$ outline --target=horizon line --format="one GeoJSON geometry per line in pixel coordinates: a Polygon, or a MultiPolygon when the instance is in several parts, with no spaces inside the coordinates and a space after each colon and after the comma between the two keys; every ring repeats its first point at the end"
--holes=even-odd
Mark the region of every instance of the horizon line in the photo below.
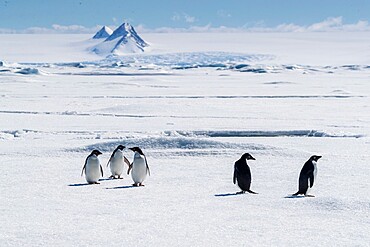
{"type": "MultiPolygon", "coordinates": [[[[370,26],[368,21],[364,20],[360,20],[355,23],[351,23],[347,24],[343,23],[343,19],[340,15],[339,17],[329,17],[323,21],[304,26],[305,25],[297,25],[293,23],[283,23],[273,27],[259,26],[247,27],[249,26],[232,27],[222,26],[214,27],[210,24],[203,26],[190,26],[186,28],[170,27],[162,27],[151,29],[147,28],[142,24],[133,27],[140,33],[209,33],[226,32],[233,33],[244,32],[267,33],[276,32],[287,33],[292,32],[292,33],[315,32],[366,32],[370,31],[370,26]]],[[[118,26],[106,25],[97,25],[93,27],[87,27],[80,25],[72,25],[64,26],[66,25],[53,24],[50,28],[42,27],[31,27],[19,30],[16,29],[0,28],[0,34],[77,34],[93,34],[100,30],[103,26],[107,26],[114,30],[118,26]]]]}

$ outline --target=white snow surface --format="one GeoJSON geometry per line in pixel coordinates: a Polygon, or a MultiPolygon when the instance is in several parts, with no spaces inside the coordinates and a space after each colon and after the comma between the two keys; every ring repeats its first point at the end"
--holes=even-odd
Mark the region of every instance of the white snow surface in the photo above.
{"type": "MultiPolygon", "coordinates": [[[[151,50],[146,54],[102,56],[88,53],[88,48],[102,41],[90,40],[91,35],[0,35],[0,154],[2,171],[0,175],[0,246],[300,246],[368,246],[370,242],[370,184],[368,180],[370,173],[370,114],[370,65],[370,33],[278,33],[144,34],[143,38],[151,43],[151,50]],[[151,174],[144,182],[145,187],[133,188],[131,177],[125,174],[124,179],[110,180],[107,160],[119,143],[128,147],[139,146],[146,155],[151,174]],[[245,152],[251,153],[257,160],[248,162],[252,173],[252,189],[260,194],[235,195],[239,188],[231,182],[234,163],[245,152]],[[318,161],[317,179],[310,193],[316,197],[290,197],[297,191],[299,171],[312,154],[324,156],[318,161]],[[95,147],[104,153],[99,156],[105,173],[99,185],[88,185],[80,174],[86,158],[95,147]]],[[[134,152],[124,149],[124,155],[132,162],[134,152]]]]}

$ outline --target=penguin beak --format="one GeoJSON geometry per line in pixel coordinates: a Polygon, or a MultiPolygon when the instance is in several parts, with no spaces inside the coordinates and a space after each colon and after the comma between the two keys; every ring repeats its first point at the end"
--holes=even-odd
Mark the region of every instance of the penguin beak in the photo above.
{"type": "Polygon", "coordinates": [[[316,160],[318,160],[323,156],[316,156],[316,160]]]}
{"type": "Polygon", "coordinates": [[[127,148],[130,149],[132,151],[134,151],[133,148],[127,148]]]}
{"type": "Polygon", "coordinates": [[[253,160],[257,160],[255,158],[251,156],[250,159],[253,160]]]}

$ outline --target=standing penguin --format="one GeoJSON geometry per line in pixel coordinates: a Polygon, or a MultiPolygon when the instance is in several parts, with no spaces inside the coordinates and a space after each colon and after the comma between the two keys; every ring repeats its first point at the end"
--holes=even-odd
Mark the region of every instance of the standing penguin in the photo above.
{"type": "Polygon", "coordinates": [[[121,145],[119,145],[113,152],[107,164],[108,167],[110,163],[110,170],[112,175],[109,177],[115,179],[117,175],[118,180],[119,179],[121,179],[121,175],[123,171],[124,166],[124,162],[129,166],[130,166],[130,162],[127,159],[123,154],[123,150],[125,149],[125,146],[121,145]]]}
{"type": "Polygon", "coordinates": [[[300,194],[302,194],[306,196],[313,197],[313,195],[307,195],[308,189],[312,187],[316,179],[317,171],[317,161],[323,156],[312,155],[309,159],[304,165],[301,170],[299,178],[299,187],[298,192],[292,195],[296,196],[300,194]]]}
{"type": "Polygon", "coordinates": [[[99,150],[93,150],[90,155],[86,158],[84,166],[82,170],[81,176],[83,175],[84,169],[85,171],[85,175],[86,181],[90,184],[99,184],[98,181],[100,177],[100,175],[103,176],[103,170],[99,160],[98,156],[102,154],[99,150]]]}
{"type": "Polygon", "coordinates": [[[132,169],[131,175],[134,182],[133,186],[145,186],[142,184],[148,173],[150,176],[150,171],[147,162],[146,158],[142,151],[139,147],[135,147],[131,148],[128,148],[134,152],[134,157],[133,161],[130,165],[127,174],[129,174],[131,169],[132,169]]]}
{"type": "Polygon", "coordinates": [[[253,194],[257,194],[257,193],[250,190],[251,180],[251,174],[250,169],[246,161],[247,160],[255,160],[254,156],[253,158],[249,153],[244,153],[239,160],[236,161],[234,167],[233,183],[235,184],[237,180],[238,185],[242,191],[237,193],[238,194],[242,194],[246,191],[253,194]]]}

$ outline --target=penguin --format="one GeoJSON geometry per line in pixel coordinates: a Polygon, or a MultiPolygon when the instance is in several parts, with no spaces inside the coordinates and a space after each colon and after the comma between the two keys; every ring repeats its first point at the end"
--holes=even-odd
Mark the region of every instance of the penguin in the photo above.
{"type": "Polygon", "coordinates": [[[122,179],[121,176],[122,173],[124,168],[124,161],[129,167],[130,165],[130,163],[126,157],[124,156],[122,151],[125,149],[125,146],[121,145],[119,145],[113,152],[107,164],[107,168],[108,167],[110,163],[110,170],[112,175],[109,177],[115,179],[117,175],[118,180],[119,179],[122,179]]]}
{"type": "Polygon", "coordinates": [[[295,196],[302,194],[306,196],[307,197],[315,197],[312,195],[308,195],[307,193],[309,188],[312,188],[316,179],[317,171],[317,161],[323,156],[312,155],[309,159],[304,165],[300,171],[299,180],[298,192],[292,195],[295,196]]]}
{"type": "Polygon", "coordinates": [[[233,183],[236,184],[236,181],[239,187],[242,191],[236,193],[239,194],[244,194],[246,191],[253,194],[259,194],[250,190],[251,180],[251,172],[246,160],[255,160],[254,156],[253,158],[249,153],[244,153],[239,160],[235,161],[234,168],[233,183]]]}
{"type": "Polygon", "coordinates": [[[98,156],[102,154],[99,150],[93,150],[90,155],[86,158],[84,166],[82,170],[81,176],[83,175],[84,169],[85,171],[85,175],[86,181],[90,184],[99,184],[98,181],[100,177],[100,175],[103,176],[103,169],[100,163],[98,156]]]}
{"type": "Polygon", "coordinates": [[[132,148],[128,148],[134,152],[134,158],[132,163],[131,163],[127,172],[128,175],[132,169],[131,175],[134,182],[133,186],[144,186],[143,183],[148,173],[150,177],[150,172],[148,164],[145,156],[142,151],[139,147],[134,147],[132,148]]]}

